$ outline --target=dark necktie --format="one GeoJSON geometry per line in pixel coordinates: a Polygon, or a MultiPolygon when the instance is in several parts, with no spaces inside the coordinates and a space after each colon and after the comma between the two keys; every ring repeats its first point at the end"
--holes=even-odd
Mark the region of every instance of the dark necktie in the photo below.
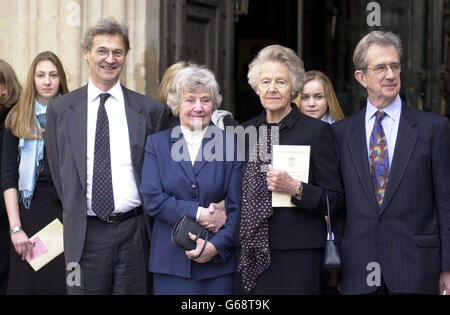
{"type": "Polygon", "coordinates": [[[374,191],[379,207],[381,206],[384,197],[388,179],[389,171],[389,163],[387,143],[384,131],[381,122],[386,114],[381,111],[377,111],[374,126],[370,138],[370,167],[372,180],[374,191]]]}
{"type": "Polygon", "coordinates": [[[109,124],[107,114],[105,108],[105,103],[111,94],[103,93],[100,96],[100,104],[97,115],[94,156],[91,208],[97,215],[101,219],[105,221],[110,214],[114,211],[114,202],[112,182],[110,147],[109,124]]]}

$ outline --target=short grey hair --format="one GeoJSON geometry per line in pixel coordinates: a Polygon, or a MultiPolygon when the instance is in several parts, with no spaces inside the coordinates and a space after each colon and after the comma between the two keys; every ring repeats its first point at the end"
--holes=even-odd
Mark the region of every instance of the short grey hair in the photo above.
{"type": "Polygon", "coordinates": [[[373,44],[380,46],[385,47],[393,46],[396,50],[398,54],[400,61],[402,56],[402,46],[400,37],[392,32],[372,31],[361,39],[357,45],[354,52],[353,58],[353,62],[356,70],[362,70],[365,72],[368,66],[368,61],[367,54],[369,47],[373,44]]]}
{"type": "Polygon", "coordinates": [[[104,34],[115,35],[117,34],[122,36],[125,44],[125,53],[127,54],[130,49],[131,49],[129,39],[128,31],[128,27],[124,24],[118,23],[116,19],[112,17],[108,17],[101,20],[91,27],[86,31],[85,36],[82,42],[82,48],[88,51],[92,49],[93,44],[93,40],[95,36],[104,34]]]}
{"type": "Polygon", "coordinates": [[[167,104],[171,111],[176,115],[178,115],[177,111],[181,103],[185,92],[206,92],[210,94],[212,102],[213,111],[219,108],[222,101],[222,97],[220,94],[220,89],[213,72],[204,66],[190,65],[178,71],[174,77],[170,85],[167,97],[167,104]]]}
{"type": "Polygon", "coordinates": [[[279,62],[286,65],[288,69],[290,77],[292,89],[292,99],[295,99],[302,88],[305,74],[304,65],[302,61],[292,49],[279,45],[271,45],[262,49],[249,65],[248,78],[248,82],[256,93],[258,90],[258,84],[260,71],[263,64],[270,61],[275,62],[279,62]]]}

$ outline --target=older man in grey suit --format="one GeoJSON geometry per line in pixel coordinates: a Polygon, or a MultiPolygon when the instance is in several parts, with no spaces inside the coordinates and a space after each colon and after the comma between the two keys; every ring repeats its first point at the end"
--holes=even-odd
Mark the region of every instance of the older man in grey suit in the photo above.
{"type": "Polygon", "coordinates": [[[89,66],[90,79],[87,85],[48,104],[45,138],[48,160],[54,182],[63,205],[64,241],[66,264],[75,271],[80,270],[80,279],[76,279],[77,274],[72,272],[67,291],[71,294],[145,294],[148,290],[146,285],[148,246],[148,225],[142,213],[141,198],[138,190],[141,180],[141,172],[146,136],[165,127],[164,105],[150,98],[127,89],[118,82],[129,48],[128,29],[111,18],[106,18],[87,30],[83,44],[85,58],[89,66]]]}

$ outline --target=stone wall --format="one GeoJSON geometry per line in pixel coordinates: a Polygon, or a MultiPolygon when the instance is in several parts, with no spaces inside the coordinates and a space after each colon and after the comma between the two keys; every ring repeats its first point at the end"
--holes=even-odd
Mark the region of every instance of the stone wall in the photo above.
{"type": "Polygon", "coordinates": [[[88,69],[81,47],[81,41],[87,28],[104,17],[113,16],[120,22],[124,22],[129,26],[131,49],[127,57],[127,61],[121,82],[129,88],[155,97],[159,79],[159,26],[160,4],[159,0],[0,0],[0,57],[10,63],[15,70],[21,83],[24,83],[32,60],[41,51],[50,50],[57,54],[63,64],[67,75],[69,88],[73,90],[87,83],[88,77],[88,69]]]}

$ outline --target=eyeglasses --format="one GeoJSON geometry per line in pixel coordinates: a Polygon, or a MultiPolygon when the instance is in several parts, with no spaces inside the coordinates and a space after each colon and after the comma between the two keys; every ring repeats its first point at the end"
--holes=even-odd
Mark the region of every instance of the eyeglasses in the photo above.
{"type": "Polygon", "coordinates": [[[278,79],[280,80],[275,80],[275,81],[267,79],[263,79],[260,83],[261,86],[266,89],[267,88],[271,87],[273,82],[275,82],[275,85],[279,88],[285,88],[288,84],[288,82],[284,80],[278,79]]]}
{"type": "Polygon", "coordinates": [[[96,54],[100,57],[108,57],[111,52],[113,56],[113,57],[117,59],[123,58],[122,57],[125,55],[125,51],[121,50],[116,50],[112,51],[107,49],[101,48],[99,48],[96,52],[96,54]]]}
{"type": "Polygon", "coordinates": [[[392,63],[389,65],[383,65],[385,64],[379,65],[373,68],[369,68],[361,69],[362,70],[372,70],[377,75],[382,75],[386,74],[388,68],[390,68],[394,74],[399,74],[401,71],[401,64],[397,63],[392,63]]]}

